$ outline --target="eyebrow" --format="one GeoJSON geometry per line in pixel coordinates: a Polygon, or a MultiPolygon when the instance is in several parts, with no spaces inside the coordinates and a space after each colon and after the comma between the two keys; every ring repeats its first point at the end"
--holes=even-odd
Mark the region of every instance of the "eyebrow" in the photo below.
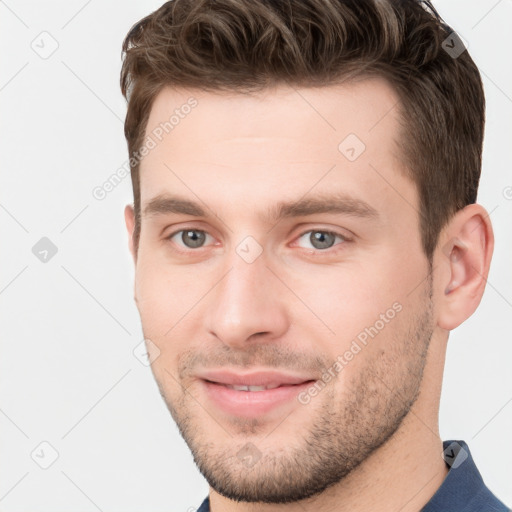
{"type": "MultiPolygon", "coordinates": [[[[302,198],[296,201],[280,202],[269,208],[265,215],[260,215],[260,219],[266,222],[276,222],[285,218],[290,218],[313,215],[322,213],[341,214],[372,220],[378,220],[380,216],[377,210],[364,201],[344,194],[334,194],[330,193],[307,198],[302,198]]],[[[211,216],[199,203],[178,196],[164,195],[158,195],[147,202],[143,210],[143,217],[150,217],[163,215],[180,214],[207,218],[211,216]]]]}

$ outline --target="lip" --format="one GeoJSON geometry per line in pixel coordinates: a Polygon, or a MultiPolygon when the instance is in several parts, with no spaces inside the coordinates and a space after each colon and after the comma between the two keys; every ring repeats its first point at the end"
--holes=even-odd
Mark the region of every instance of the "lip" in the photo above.
{"type": "Polygon", "coordinates": [[[276,372],[263,371],[244,374],[238,374],[226,371],[203,372],[200,377],[200,382],[208,400],[217,408],[230,415],[239,417],[256,418],[269,413],[274,410],[293,404],[298,405],[297,395],[315,383],[315,379],[276,372]],[[261,391],[249,391],[230,389],[225,385],[271,386],[276,384],[280,386],[275,388],[261,391]]]}
{"type": "Polygon", "coordinates": [[[263,386],[280,385],[278,386],[291,385],[295,385],[314,380],[311,376],[301,376],[282,372],[261,370],[243,374],[227,370],[212,370],[203,372],[197,375],[204,380],[210,381],[221,384],[234,385],[263,386]]]}

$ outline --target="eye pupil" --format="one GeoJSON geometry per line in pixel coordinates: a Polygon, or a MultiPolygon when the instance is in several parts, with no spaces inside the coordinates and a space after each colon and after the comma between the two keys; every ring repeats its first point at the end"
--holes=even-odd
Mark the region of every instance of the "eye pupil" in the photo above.
{"type": "Polygon", "coordinates": [[[205,239],[205,233],[201,231],[195,230],[184,230],[181,237],[183,242],[187,247],[194,248],[200,247],[204,243],[205,239]]]}
{"type": "Polygon", "coordinates": [[[313,231],[310,236],[310,241],[313,246],[318,249],[325,249],[331,247],[334,243],[335,239],[335,235],[331,233],[320,231],[313,231]]]}

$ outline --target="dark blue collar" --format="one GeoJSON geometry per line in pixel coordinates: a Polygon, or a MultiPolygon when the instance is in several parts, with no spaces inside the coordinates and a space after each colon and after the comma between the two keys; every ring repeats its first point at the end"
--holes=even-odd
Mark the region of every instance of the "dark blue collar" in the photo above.
{"type": "MultiPolygon", "coordinates": [[[[449,471],[442,484],[426,505],[419,512],[512,512],[501,501],[496,498],[486,486],[474,462],[467,444],[463,441],[448,440],[443,442],[443,456],[449,471]]],[[[196,512],[210,512],[209,497],[206,498],[196,512]]]]}
{"type": "Polygon", "coordinates": [[[498,500],[486,486],[475,464],[467,443],[461,440],[449,440],[443,442],[443,456],[449,471],[442,484],[420,512],[444,512],[448,510],[455,512],[509,512],[509,509],[502,502],[498,500]]]}

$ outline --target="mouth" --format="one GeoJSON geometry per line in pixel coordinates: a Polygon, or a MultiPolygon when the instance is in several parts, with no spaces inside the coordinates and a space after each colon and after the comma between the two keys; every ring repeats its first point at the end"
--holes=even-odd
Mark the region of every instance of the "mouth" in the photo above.
{"type": "Polygon", "coordinates": [[[310,380],[297,384],[281,384],[255,385],[244,385],[230,384],[213,381],[205,379],[205,381],[210,383],[219,385],[231,389],[238,391],[253,392],[259,392],[278,388],[283,387],[299,386],[303,384],[311,384],[315,382],[314,380],[310,380]]]}
{"type": "Polygon", "coordinates": [[[283,412],[293,407],[297,407],[302,404],[297,400],[298,395],[316,382],[316,379],[292,379],[298,382],[278,382],[267,379],[266,383],[221,382],[211,379],[203,378],[199,380],[207,401],[216,409],[230,416],[250,418],[262,418],[272,412],[283,412]]]}

